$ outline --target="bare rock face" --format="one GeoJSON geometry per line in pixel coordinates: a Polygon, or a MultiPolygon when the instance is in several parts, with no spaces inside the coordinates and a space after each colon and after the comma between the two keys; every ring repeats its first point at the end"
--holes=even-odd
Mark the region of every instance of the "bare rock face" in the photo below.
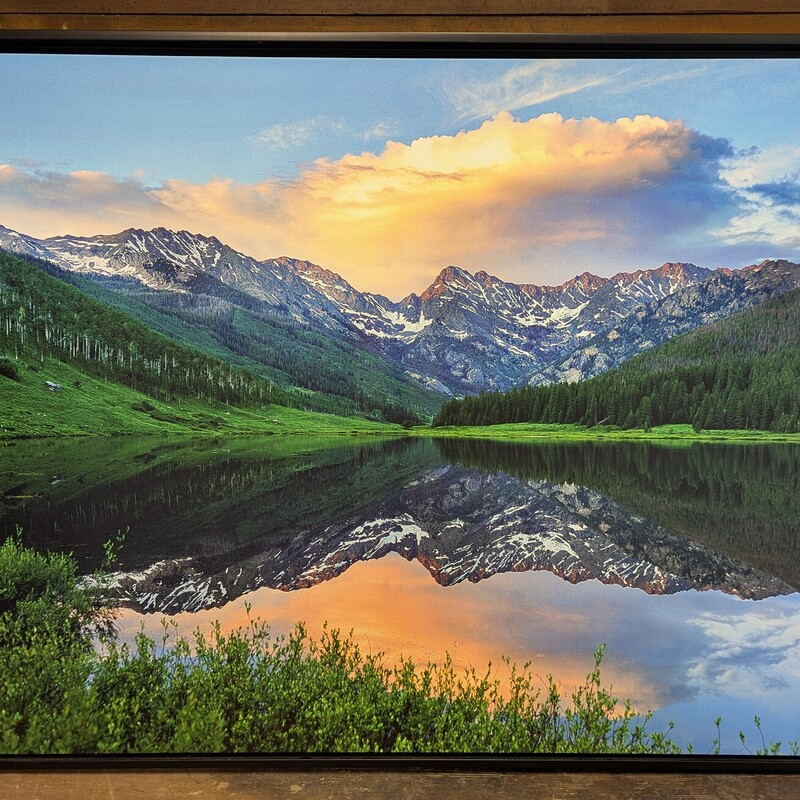
{"type": "Polygon", "coordinates": [[[473,274],[456,266],[445,267],[426,290],[395,302],[379,294],[357,290],[336,273],[309,262],[285,256],[261,261],[232,249],[215,238],[157,228],[150,231],[130,229],[117,234],[88,237],[65,236],[39,240],[0,226],[0,249],[50,261],[61,268],[94,277],[123,277],[160,291],[215,294],[214,302],[219,302],[219,284],[240,296],[227,296],[225,302],[237,304],[243,296],[263,304],[276,317],[342,336],[396,365],[421,384],[446,396],[587,378],[613,368],[629,358],[664,341],[800,285],[800,265],[785,261],[768,261],[739,270],[723,269],[713,271],[687,263],[669,262],[656,269],[619,272],[608,279],[583,272],[558,287],[509,283],[482,271],[473,274]]]}
{"type": "Polygon", "coordinates": [[[662,299],[645,304],[592,336],[560,362],[551,364],[529,379],[530,385],[588,378],[606,371],[642,352],[665,342],[673,337],[718,320],[732,313],[761,303],[772,297],[800,286],[800,265],[783,260],[768,261],[736,271],[720,269],[710,273],[700,281],[686,280],[662,299]]]}

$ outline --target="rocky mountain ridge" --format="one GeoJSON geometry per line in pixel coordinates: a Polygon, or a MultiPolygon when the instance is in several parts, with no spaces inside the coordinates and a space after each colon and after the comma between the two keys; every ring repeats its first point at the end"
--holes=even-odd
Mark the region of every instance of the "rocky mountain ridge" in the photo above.
{"type": "Polygon", "coordinates": [[[117,234],[88,237],[62,236],[39,240],[0,226],[0,249],[51,261],[60,267],[89,276],[125,276],[157,291],[204,292],[204,282],[216,281],[257,300],[278,316],[344,337],[396,364],[420,383],[444,395],[462,395],[484,390],[506,390],[518,385],[581,379],[595,375],[666,339],[800,285],[800,266],[787,261],[767,261],[737,270],[723,268],[712,270],[683,262],[669,262],[656,269],[621,272],[604,278],[585,271],[557,287],[507,282],[482,270],[473,274],[457,266],[447,266],[421,294],[413,293],[396,302],[380,294],[358,291],[340,275],[308,261],[287,257],[259,260],[239,252],[212,237],[157,228],[150,231],[130,229],[117,234]]]}

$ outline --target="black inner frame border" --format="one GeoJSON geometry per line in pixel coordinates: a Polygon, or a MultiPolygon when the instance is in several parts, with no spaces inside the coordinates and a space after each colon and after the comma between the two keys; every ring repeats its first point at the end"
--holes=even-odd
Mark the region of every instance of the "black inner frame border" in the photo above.
{"type": "Polygon", "coordinates": [[[495,34],[409,33],[255,33],[142,31],[0,30],[0,52],[48,55],[96,55],[204,57],[405,58],[445,59],[450,58],[522,59],[527,58],[670,58],[800,58],[800,35],[654,35],[648,34],[592,35],[506,33],[495,34]]]}
{"type": "MultiPolygon", "coordinates": [[[[284,58],[424,58],[428,59],[621,58],[653,59],[800,58],[800,35],[631,35],[387,33],[230,33],[220,32],[1,30],[0,54],[284,58]]],[[[313,771],[523,772],[725,774],[800,775],[800,756],[705,755],[551,754],[449,754],[257,753],[253,754],[216,754],[46,755],[12,756],[0,754],[0,772],[58,770],[86,772],[151,770],[168,772],[176,769],[213,770],[222,772],[313,771]]]]}

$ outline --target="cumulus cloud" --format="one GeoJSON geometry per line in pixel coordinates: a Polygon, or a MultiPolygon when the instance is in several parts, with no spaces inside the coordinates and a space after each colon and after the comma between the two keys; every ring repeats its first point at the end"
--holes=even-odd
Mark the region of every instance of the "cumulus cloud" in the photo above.
{"type": "Polygon", "coordinates": [[[695,234],[706,239],[707,226],[727,220],[737,208],[729,185],[720,179],[720,164],[732,155],[728,142],[704,136],[681,123],[644,115],[607,122],[592,118],[577,120],[550,114],[520,122],[504,111],[475,129],[448,136],[429,136],[406,143],[389,141],[381,151],[346,155],[338,160],[320,159],[305,166],[294,180],[245,184],[221,177],[200,185],[172,179],[157,187],[147,187],[138,179],[117,179],[97,173],[31,173],[8,165],[0,170],[0,212],[4,224],[35,235],[108,232],[126,227],[161,224],[214,235],[240,249],[262,258],[285,254],[307,258],[342,273],[357,286],[397,296],[423,289],[443,266],[453,263],[469,268],[483,268],[515,281],[550,282],[588,268],[604,273],[621,265],[646,265],[650,258],[686,257],[683,240],[695,234]]]}
{"type": "Polygon", "coordinates": [[[564,248],[601,246],[613,261],[621,251],[650,244],[674,233],[699,227],[729,199],[718,179],[719,160],[728,150],[727,143],[701,136],[681,123],[649,117],[603,122],[596,119],[568,120],[551,113],[522,123],[503,112],[473,131],[417,139],[409,144],[389,142],[382,152],[350,155],[336,161],[318,160],[292,185],[282,192],[282,207],[291,227],[285,231],[303,245],[308,258],[326,257],[331,268],[372,273],[371,283],[393,293],[426,286],[432,273],[448,263],[489,268],[512,279],[535,280],[550,277],[563,268],[564,248]]]}

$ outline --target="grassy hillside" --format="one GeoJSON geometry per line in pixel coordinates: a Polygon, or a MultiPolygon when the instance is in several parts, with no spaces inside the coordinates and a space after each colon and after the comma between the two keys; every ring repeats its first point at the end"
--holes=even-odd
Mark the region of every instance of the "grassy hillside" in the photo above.
{"type": "Polygon", "coordinates": [[[494,425],[500,423],[575,423],[590,426],[602,424],[626,429],[690,423],[696,431],[728,429],[797,433],[800,429],[800,290],[795,290],[678,337],[631,360],[616,369],[581,383],[525,388],[445,403],[434,425],[494,425]]]}
{"type": "Polygon", "coordinates": [[[42,362],[14,361],[18,377],[14,380],[0,374],[0,439],[27,438],[49,436],[144,434],[157,433],[316,433],[320,435],[346,433],[390,433],[403,431],[400,426],[356,418],[347,418],[273,405],[266,408],[239,408],[192,398],[171,402],[157,400],[129,387],[90,376],[74,366],[48,357],[42,362]],[[49,390],[46,381],[60,385],[60,391],[49,390]]]}
{"type": "MultiPolygon", "coordinates": [[[[269,383],[243,370],[179,344],[153,331],[127,314],[107,306],[19,259],[0,253],[0,354],[29,364],[51,358],[73,365],[86,374],[135,389],[153,397],[169,401],[193,398],[232,404],[241,407],[262,407],[284,399],[269,383]]],[[[15,378],[13,361],[4,361],[0,369],[8,378],[15,378]]]]}
{"type": "Polygon", "coordinates": [[[286,407],[287,395],[266,378],[163,336],[128,314],[99,301],[22,260],[0,252],[0,438],[64,435],[210,431],[228,432],[279,431],[376,431],[397,428],[363,420],[343,419],[286,407]]]}
{"type": "Polygon", "coordinates": [[[235,366],[269,382],[282,391],[282,403],[299,408],[349,416],[355,414],[396,421],[412,418],[431,418],[442,404],[441,396],[425,389],[408,377],[398,365],[390,364],[345,339],[328,336],[302,325],[278,317],[261,301],[209,277],[198,284],[192,294],[150,290],[131,280],[117,278],[94,280],[62,270],[46,262],[31,260],[37,267],[107,306],[123,312],[173,341],[235,366]]]}

